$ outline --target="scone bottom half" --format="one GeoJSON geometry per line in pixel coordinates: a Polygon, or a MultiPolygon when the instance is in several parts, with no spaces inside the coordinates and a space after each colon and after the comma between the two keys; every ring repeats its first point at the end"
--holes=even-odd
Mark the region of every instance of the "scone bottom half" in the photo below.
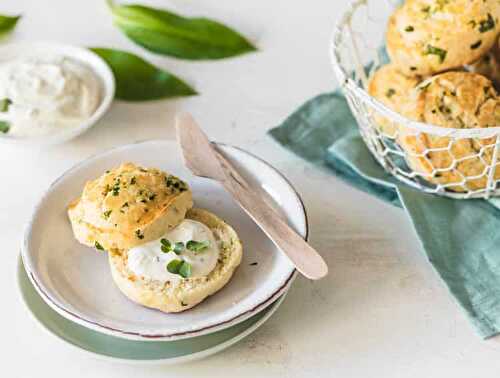
{"type": "Polygon", "coordinates": [[[169,230],[178,225],[185,217],[187,211],[193,207],[192,193],[188,185],[177,177],[154,168],[145,168],[132,163],[123,163],[118,167],[107,171],[99,177],[86,183],[81,196],[68,205],[68,214],[75,237],[80,243],[99,250],[127,250],[136,246],[159,238],[169,230]]]}
{"type": "Polygon", "coordinates": [[[175,282],[162,282],[135,275],[127,266],[128,255],[126,251],[111,251],[108,255],[111,272],[114,282],[124,295],[134,302],[149,308],[156,309],[166,313],[181,312],[193,307],[220,290],[229,282],[242,259],[243,246],[236,232],[231,226],[215,215],[204,209],[194,208],[187,211],[186,218],[203,223],[211,230],[220,248],[220,254],[215,267],[206,277],[185,278],[175,282]]]}

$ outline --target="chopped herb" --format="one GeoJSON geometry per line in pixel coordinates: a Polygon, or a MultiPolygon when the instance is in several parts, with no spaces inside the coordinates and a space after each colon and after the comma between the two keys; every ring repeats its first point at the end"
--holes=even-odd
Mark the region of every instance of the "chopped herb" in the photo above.
{"type": "Polygon", "coordinates": [[[410,25],[408,26],[404,29],[406,32],[412,32],[414,31],[414,27],[410,25]]]}
{"type": "Polygon", "coordinates": [[[174,246],[173,250],[176,254],[180,254],[185,247],[183,242],[176,242],[174,246]]]}
{"type": "Polygon", "coordinates": [[[97,241],[95,241],[94,245],[97,250],[101,250],[104,251],[104,249],[101,244],[97,241]]]}
{"type": "Polygon", "coordinates": [[[484,33],[490,30],[494,29],[495,25],[495,21],[490,13],[488,13],[487,18],[488,19],[482,20],[479,23],[479,29],[480,33],[484,33]]]}
{"type": "Polygon", "coordinates": [[[410,70],[413,71],[417,70],[417,67],[413,66],[412,67],[411,65],[410,70]]]}
{"type": "Polygon", "coordinates": [[[396,91],[392,88],[389,88],[386,92],[386,94],[385,92],[386,97],[391,98],[395,93],[396,95],[396,91]]]}
{"type": "Polygon", "coordinates": [[[141,231],[141,229],[140,231],[139,229],[135,231],[135,233],[138,239],[142,239],[140,240],[144,239],[144,235],[141,231]]]}
{"type": "Polygon", "coordinates": [[[181,306],[186,307],[184,306],[188,306],[188,304],[183,302],[182,300],[181,302],[181,306]]]}
{"type": "Polygon", "coordinates": [[[482,42],[483,41],[479,40],[478,41],[471,45],[470,44],[470,49],[474,50],[475,49],[479,48],[481,46],[482,42]]]}
{"type": "Polygon", "coordinates": [[[170,253],[168,252],[172,251],[172,247],[170,241],[166,239],[163,238],[160,240],[161,244],[161,248],[162,252],[166,253],[170,253]]]}
{"type": "Polygon", "coordinates": [[[179,272],[179,273],[183,278],[187,278],[191,276],[192,272],[192,265],[184,261],[180,267],[179,272]]]}
{"type": "Polygon", "coordinates": [[[198,241],[191,240],[186,243],[186,248],[194,252],[200,252],[204,250],[209,247],[210,244],[209,241],[198,242],[198,241]]]}
{"type": "Polygon", "coordinates": [[[180,268],[184,261],[176,259],[174,260],[172,260],[168,263],[166,268],[168,272],[172,273],[173,274],[178,274],[180,268]]]}
{"type": "Polygon", "coordinates": [[[9,98],[5,98],[1,100],[0,101],[0,112],[7,112],[9,107],[12,103],[12,102],[9,98]]]}
{"type": "Polygon", "coordinates": [[[424,55],[434,55],[438,56],[440,64],[441,63],[443,63],[445,61],[447,53],[447,51],[442,49],[441,48],[430,45],[427,45],[426,48],[425,52],[424,50],[424,55]]]}
{"type": "Polygon", "coordinates": [[[470,24],[472,28],[475,28],[477,24],[478,23],[474,20],[471,20],[468,22],[469,26],[470,24]]]}
{"type": "Polygon", "coordinates": [[[249,264],[250,266],[254,266],[258,265],[258,262],[254,262],[249,264]]]}
{"type": "Polygon", "coordinates": [[[127,202],[126,202],[120,207],[124,208],[128,208],[129,207],[129,203],[127,202]]]}
{"type": "Polygon", "coordinates": [[[192,272],[192,265],[182,260],[177,260],[177,259],[169,262],[166,267],[167,271],[173,274],[177,274],[183,277],[183,278],[187,278],[191,276],[192,272]]]}
{"type": "Polygon", "coordinates": [[[103,213],[103,217],[106,219],[108,219],[110,215],[112,212],[112,210],[108,210],[104,212],[103,213]]]}
{"type": "Polygon", "coordinates": [[[157,194],[152,193],[154,194],[152,194],[148,197],[150,201],[153,201],[155,199],[156,195],[157,194]]]}
{"type": "Polygon", "coordinates": [[[6,134],[10,129],[10,124],[8,122],[4,121],[0,121],[0,132],[6,134]]]}
{"type": "Polygon", "coordinates": [[[105,173],[108,174],[110,173],[110,170],[106,170],[105,173]]]}
{"type": "Polygon", "coordinates": [[[132,185],[136,184],[136,177],[134,177],[136,176],[132,177],[130,181],[130,185],[132,185]]]}
{"type": "Polygon", "coordinates": [[[431,8],[430,6],[426,6],[422,8],[421,9],[421,10],[424,14],[425,12],[426,17],[429,17],[431,12],[431,8]]]}

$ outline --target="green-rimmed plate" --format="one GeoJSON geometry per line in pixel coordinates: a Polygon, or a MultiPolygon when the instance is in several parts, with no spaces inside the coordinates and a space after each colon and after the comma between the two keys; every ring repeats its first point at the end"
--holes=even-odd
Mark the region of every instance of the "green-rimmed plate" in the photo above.
{"type": "Polygon", "coordinates": [[[19,259],[18,270],[18,282],[21,295],[28,309],[38,323],[51,334],[72,347],[86,353],[100,358],[129,363],[157,364],[175,364],[202,358],[218,352],[237,342],[254,331],[266,321],[279,307],[285,296],[286,292],[271,305],[252,317],[236,325],[214,333],[180,340],[153,342],[127,340],[97,332],[75,323],[61,316],[47,305],[39,295],[28,278],[21,259],[19,259]]]}

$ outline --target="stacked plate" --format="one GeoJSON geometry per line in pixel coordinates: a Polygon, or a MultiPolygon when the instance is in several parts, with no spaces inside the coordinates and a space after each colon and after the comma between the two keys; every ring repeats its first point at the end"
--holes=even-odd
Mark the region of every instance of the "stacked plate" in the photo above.
{"type": "MultiPolygon", "coordinates": [[[[209,180],[193,176],[183,165],[180,150],[174,141],[157,140],[123,146],[91,158],[72,168],[52,184],[37,206],[26,231],[18,275],[20,290],[28,309],[42,326],[52,334],[72,346],[97,356],[116,360],[149,363],[178,363],[203,357],[219,351],[235,343],[259,327],[277,310],[296,275],[295,268],[218,184],[209,180]],[[128,300],[115,286],[110,275],[106,256],[79,244],[74,238],[66,213],[67,204],[79,195],[85,182],[128,160],[147,167],[155,167],[172,173],[186,180],[191,186],[196,206],[211,210],[232,225],[238,233],[244,245],[243,261],[228,285],[196,307],[181,313],[167,314],[140,306],[128,300]]],[[[262,160],[240,149],[225,145],[219,145],[225,154],[249,180],[261,186],[278,209],[303,237],[307,237],[307,220],[305,210],[299,195],[280,173],[262,160]]]]}

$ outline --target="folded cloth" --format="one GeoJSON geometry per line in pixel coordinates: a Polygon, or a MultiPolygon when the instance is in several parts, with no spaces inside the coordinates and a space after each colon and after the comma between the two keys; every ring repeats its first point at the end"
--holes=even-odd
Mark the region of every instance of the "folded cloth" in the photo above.
{"type": "Polygon", "coordinates": [[[478,334],[485,339],[500,332],[500,213],[498,200],[487,201],[479,199],[455,200],[421,192],[400,182],[385,171],[371,155],[361,138],[356,123],[344,98],[339,92],[321,94],[308,101],[290,116],[279,126],[270,131],[270,135],[281,144],[298,155],[316,164],[325,166],[351,185],[405,210],[411,221],[430,262],[468,317],[478,334]]]}

